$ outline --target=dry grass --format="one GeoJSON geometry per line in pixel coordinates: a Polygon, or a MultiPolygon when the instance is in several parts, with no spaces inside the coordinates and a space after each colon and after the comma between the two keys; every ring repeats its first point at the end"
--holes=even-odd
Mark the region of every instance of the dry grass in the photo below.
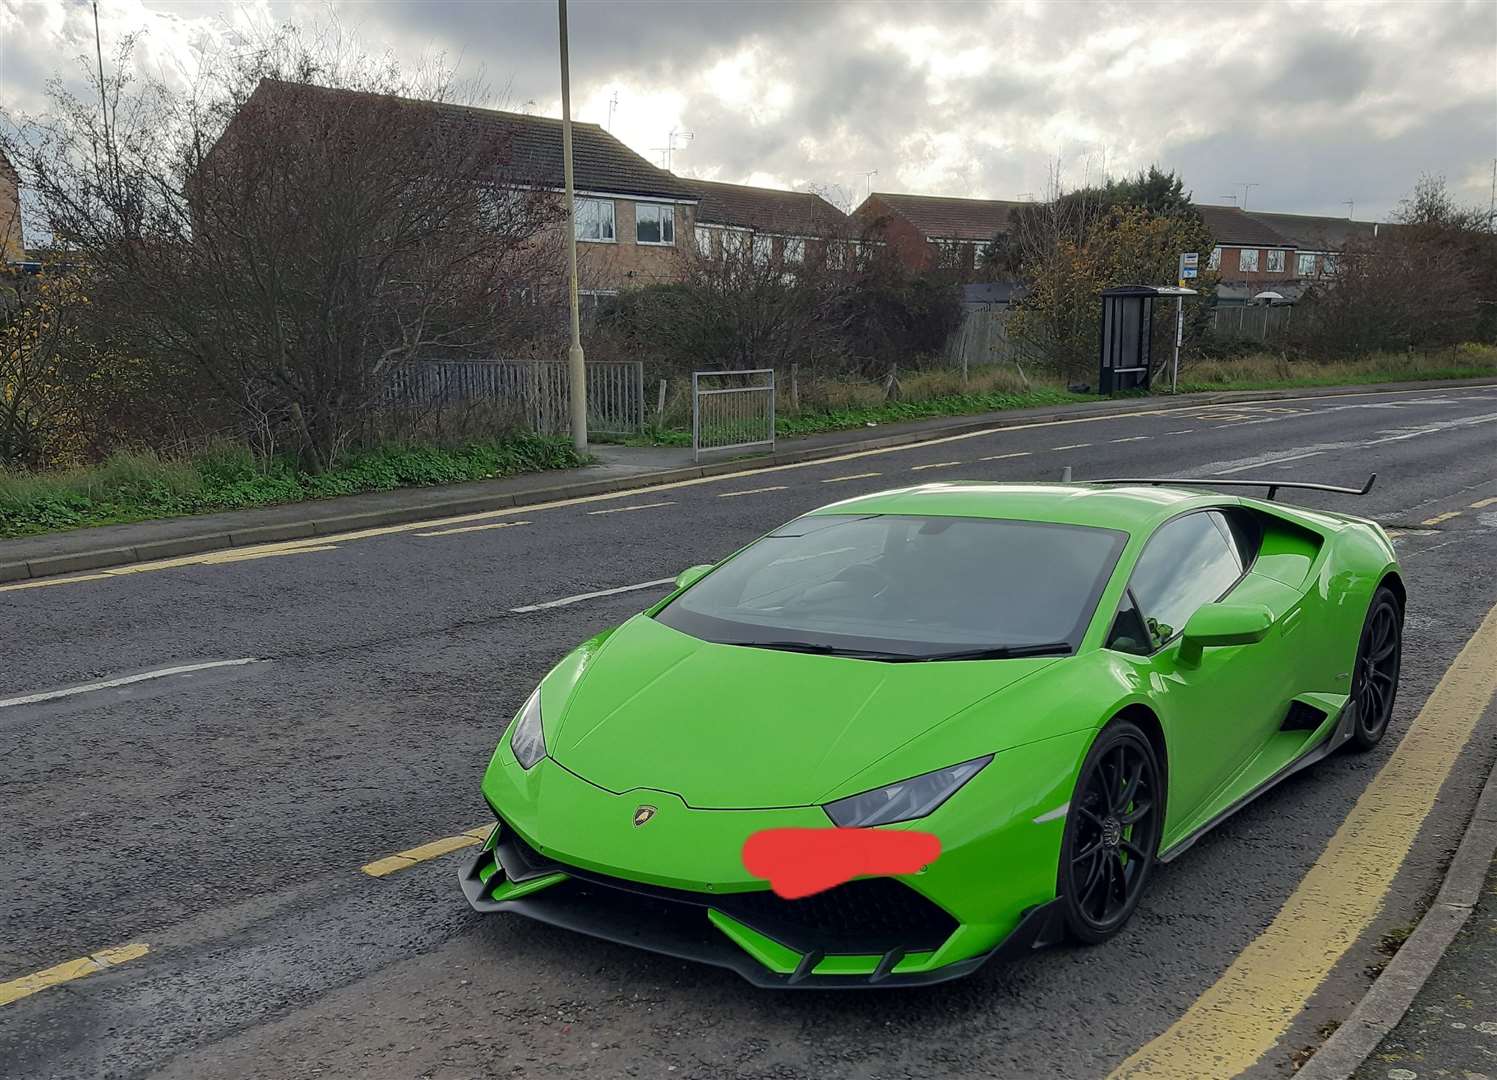
{"type": "Polygon", "coordinates": [[[1492,375],[1497,376],[1497,346],[1469,343],[1454,348],[1431,353],[1377,354],[1356,360],[1325,362],[1289,359],[1282,354],[1257,353],[1234,359],[1196,362],[1181,371],[1181,390],[1204,390],[1230,388],[1253,389],[1284,385],[1328,385],[1492,375]]]}

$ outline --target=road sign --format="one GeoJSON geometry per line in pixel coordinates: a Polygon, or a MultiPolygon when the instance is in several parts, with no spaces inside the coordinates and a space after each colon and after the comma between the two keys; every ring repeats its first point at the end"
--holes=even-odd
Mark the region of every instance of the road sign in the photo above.
{"type": "Polygon", "coordinates": [[[1189,252],[1180,254],[1179,261],[1179,272],[1178,277],[1182,284],[1187,280],[1198,278],[1198,269],[1199,257],[1198,253],[1189,252]]]}

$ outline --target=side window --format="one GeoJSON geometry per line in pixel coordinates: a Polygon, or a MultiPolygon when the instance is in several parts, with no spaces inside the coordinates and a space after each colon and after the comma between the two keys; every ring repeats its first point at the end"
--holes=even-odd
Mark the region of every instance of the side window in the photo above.
{"type": "Polygon", "coordinates": [[[1129,591],[1124,595],[1107,640],[1105,648],[1137,655],[1147,655],[1153,651],[1154,646],[1148,629],[1129,591]]]}
{"type": "Polygon", "coordinates": [[[1230,528],[1219,512],[1211,511],[1191,514],[1165,524],[1148,542],[1133,573],[1131,592],[1142,612],[1154,649],[1174,638],[1197,608],[1220,599],[1241,575],[1244,564],[1230,538],[1230,528]]]}
{"type": "Polygon", "coordinates": [[[1211,513],[1222,523],[1243,567],[1249,567],[1256,558],[1262,542],[1263,530],[1261,522],[1252,512],[1242,509],[1234,509],[1211,513]]]}

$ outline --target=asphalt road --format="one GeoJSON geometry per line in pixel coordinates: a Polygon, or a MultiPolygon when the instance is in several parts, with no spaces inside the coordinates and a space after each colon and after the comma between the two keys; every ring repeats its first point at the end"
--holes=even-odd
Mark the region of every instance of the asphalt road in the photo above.
{"type": "MultiPolygon", "coordinates": [[[[458,526],[413,526],[228,555],[220,553],[19,589],[0,587],[0,926],[0,983],[114,946],[146,942],[150,952],[113,968],[0,1006],[0,1075],[7,1077],[455,1077],[547,1075],[713,1077],[1102,1076],[1171,1024],[1272,919],[1497,597],[1497,501],[1497,452],[1497,388],[1463,388],[1152,413],[1058,422],[557,505],[521,508],[458,526]],[[1267,475],[1350,484],[1381,474],[1369,497],[1310,495],[1299,502],[1356,509],[1398,531],[1411,596],[1402,687],[1389,739],[1368,757],[1340,755],[1282,785],[1159,873],[1130,930],[1100,949],[1058,948],[931,990],[850,995],[761,993],[727,972],[654,957],[519,920],[471,914],[456,886],[453,854],[376,879],[359,871],[366,862],[486,823],[478,778],[505,723],[547,668],[577,642],[662,596],[659,586],[519,614],[510,609],[669,577],[686,565],[718,559],[789,517],[836,498],[910,483],[956,479],[1054,479],[1068,465],[1076,475],[1267,475]],[[170,667],[240,659],[256,660],[24,704],[9,699],[170,667]]],[[[1275,1076],[1361,993],[1379,936],[1416,918],[1496,756],[1497,715],[1487,714],[1445,786],[1389,901],[1284,1040],[1254,1071],[1275,1076]]]]}

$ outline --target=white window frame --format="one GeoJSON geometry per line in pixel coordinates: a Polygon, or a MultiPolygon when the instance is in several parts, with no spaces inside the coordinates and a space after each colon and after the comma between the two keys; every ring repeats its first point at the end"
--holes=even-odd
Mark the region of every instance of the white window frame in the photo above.
{"type": "Polygon", "coordinates": [[[1285,252],[1281,249],[1269,249],[1267,253],[1266,268],[1266,272],[1273,273],[1283,273],[1285,269],[1285,252]]]}
{"type": "Polygon", "coordinates": [[[617,240],[616,208],[613,200],[578,196],[574,196],[574,203],[576,219],[575,233],[577,242],[615,244],[617,240]],[[592,224],[591,220],[584,222],[584,208],[590,211],[594,209],[606,207],[606,218],[599,216],[599,236],[587,236],[583,234],[584,227],[592,224]],[[604,231],[603,224],[606,224],[606,235],[602,235],[604,231]]]}
{"type": "Polygon", "coordinates": [[[1296,265],[1296,272],[1298,277],[1314,277],[1316,270],[1317,254],[1301,252],[1297,254],[1296,265]]]}
{"type": "Polygon", "coordinates": [[[803,263],[805,258],[805,240],[801,237],[785,237],[782,242],[782,262],[786,265],[799,265],[803,263]]]}
{"type": "Polygon", "coordinates": [[[1240,272],[1259,272],[1259,250],[1255,248],[1240,248],[1239,253],[1238,268],[1240,272]]]}
{"type": "Polygon", "coordinates": [[[1322,257],[1321,268],[1321,276],[1333,276],[1337,273],[1339,256],[1332,254],[1327,254],[1322,257]]]}
{"type": "Polygon", "coordinates": [[[1213,248],[1208,258],[1207,268],[1210,270],[1219,270],[1221,262],[1222,248],[1218,246],[1213,248]]]}
{"type": "Polygon", "coordinates": [[[773,237],[769,235],[756,233],[751,236],[750,249],[752,262],[758,266],[769,266],[773,260],[773,237]]]}
{"type": "Polygon", "coordinates": [[[641,246],[652,246],[671,247],[675,246],[675,208],[673,204],[635,201],[635,243],[641,246]],[[659,228],[661,240],[644,240],[639,238],[639,230],[641,222],[641,211],[649,210],[652,216],[656,216],[656,223],[659,228]],[[666,239],[665,235],[668,230],[671,238],[666,239]]]}

